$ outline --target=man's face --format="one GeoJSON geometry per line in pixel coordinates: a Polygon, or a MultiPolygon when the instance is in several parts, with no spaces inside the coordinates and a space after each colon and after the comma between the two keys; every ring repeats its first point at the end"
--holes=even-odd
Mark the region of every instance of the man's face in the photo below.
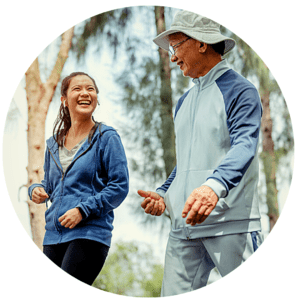
{"type": "MultiPolygon", "coordinates": [[[[203,60],[199,52],[199,47],[200,43],[193,39],[188,39],[188,40],[179,45],[175,49],[175,54],[171,56],[171,61],[176,62],[182,71],[184,76],[188,76],[192,78],[197,78],[204,75],[203,72],[203,62],[200,62],[203,60]]],[[[169,42],[170,46],[174,46],[179,43],[187,39],[186,35],[182,33],[177,33],[169,35],[169,42]]]]}

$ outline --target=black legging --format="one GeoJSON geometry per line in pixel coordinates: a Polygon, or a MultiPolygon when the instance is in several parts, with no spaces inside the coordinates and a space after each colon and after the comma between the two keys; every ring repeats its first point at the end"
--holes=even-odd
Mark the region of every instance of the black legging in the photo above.
{"type": "Polygon", "coordinates": [[[58,266],[69,274],[73,276],[79,280],[87,284],[92,285],[92,284],[100,272],[103,266],[108,253],[109,247],[99,242],[94,241],[86,239],[77,239],[72,241],[65,243],[53,245],[46,245],[43,247],[43,251],[46,256],[58,266]]]}

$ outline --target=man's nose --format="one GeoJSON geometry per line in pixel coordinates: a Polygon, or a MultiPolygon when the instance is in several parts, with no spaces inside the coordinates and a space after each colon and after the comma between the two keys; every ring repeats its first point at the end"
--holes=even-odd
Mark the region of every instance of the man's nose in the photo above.
{"type": "Polygon", "coordinates": [[[177,58],[178,59],[176,55],[174,54],[172,54],[171,59],[170,57],[171,62],[176,62],[177,58]]]}

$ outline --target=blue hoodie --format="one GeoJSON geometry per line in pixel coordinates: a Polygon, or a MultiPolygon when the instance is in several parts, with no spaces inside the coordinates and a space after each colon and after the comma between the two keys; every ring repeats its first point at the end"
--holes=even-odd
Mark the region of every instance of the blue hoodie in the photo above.
{"type": "Polygon", "coordinates": [[[46,224],[46,231],[43,244],[45,245],[62,243],[77,239],[89,239],[100,242],[110,247],[112,234],[114,214],[113,209],[119,206],[126,197],[128,193],[129,185],[129,179],[126,156],[118,133],[111,127],[102,124],[99,125],[92,138],[86,140],[76,154],[76,155],[64,174],[59,158],[59,150],[57,142],[52,137],[46,141],[47,146],[45,155],[44,174],[44,179],[41,184],[34,184],[29,187],[28,193],[31,199],[32,190],[38,186],[43,187],[48,195],[51,205],[47,210],[45,214],[46,224]],[[71,229],[63,227],[58,220],[65,212],[76,207],[80,208],[83,215],[83,219],[75,228],[71,229]]]}

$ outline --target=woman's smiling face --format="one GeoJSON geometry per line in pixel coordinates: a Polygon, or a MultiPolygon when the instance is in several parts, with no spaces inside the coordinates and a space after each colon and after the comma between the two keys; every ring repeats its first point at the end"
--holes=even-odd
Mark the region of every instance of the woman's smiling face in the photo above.
{"type": "Polygon", "coordinates": [[[61,99],[69,109],[71,120],[75,118],[80,118],[85,117],[83,118],[91,117],[97,105],[97,95],[96,88],[92,80],[88,76],[84,75],[77,75],[71,79],[70,83],[68,88],[66,97],[63,96],[61,99]]]}

